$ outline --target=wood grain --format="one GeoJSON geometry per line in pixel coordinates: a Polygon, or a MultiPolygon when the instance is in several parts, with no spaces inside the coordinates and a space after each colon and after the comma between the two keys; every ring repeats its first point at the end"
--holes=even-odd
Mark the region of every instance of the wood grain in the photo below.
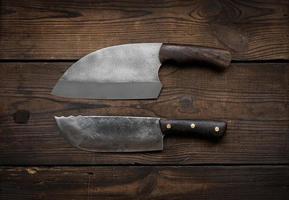
{"type": "Polygon", "coordinates": [[[287,199],[289,194],[289,166],[239,166],[231,167],[215,166],[208,167],[196,166],[194,167],[68,167],[36,168],[30,167],[0,168],[1,185],[0,186],[1,191],[0,196],[1,199],[78,199],[151,199],[155,200],[166,199],[185,199],[228,200],[234,199],[238,200],[242,199],[283,200],[287,199]]]}
{"type": "Polygon", "coordinates": [[[189,45],[169,44],[164,43],[161,47],[159,52],[159,56],[161,63],[169,62],[173,62],[179,64],[180,66],[184,64],[189,63],[193,64],[197,62],[202,63],[218,70],[224,70],[228,67],[230,66],[231,60],[231,55],[230,51],[224,50],[225,49],[210,48],[202,46],[189,45]]]}
{"type": "Polygon", "coordinates": [[[37,62],[25,63],[9,62],[0,64],[0,97],[1,101],[0,130],[0,164],[4,165],[54,165],[79,164],[170,164],[174,165],[215,163],[256,164],[289,164],[289,111],[289,91],[288,86],[289,64],[233,64],[228,70],[223,73],[195,66],[189,66],[182,68],[171,66],[163,66],[160,71],[160,78],[164,86],[159,99],[155,100],[144,100],[118,101],[67,99],[50,95],[51,90],[58,79],[71,64],[67,62],[37,62]],[[207,141],[173,136],[164,138],[164,152],[115,154],[111,153],[88,153],[77,149],[69,145],[59,134],[53,116],[80,115],[109,115],[154,116],[173,119],[203,119],[228,121],[227,135],[218,143],[211,143],[207,141]]]}
{"type": "Polygon", "coordinates": [[[0,199],[163,199],[255,199],[289,199],[289,65],[287,61],[283,63],[251,63],[247,60],[289,60],[289,2],[285,0],[242,1],[216,0],[181,0],[177,1],[165,0],[146,1],[132,0],[76,0],[72,1],[60,0],[40,0],[20,1],[0,0],[0,176],[0,199]],[[67,99],[49,95],[57,80],[72,63],[67,60],[74,61],[97,49],[114,45],[137,42],[155,42],[189,44],[208,46],[226,49],[232,52],[233,60],[246,61],[246,63],[233,63],[231,67],[223,73],[197,66],[176,67],[168,65],[161,68],[160,77],[164,87],[158,100],[108,101],[100,100],[67,99]],[[191,139],[180,136],[166,135],[164,142],[164,151],[151,153],[129,153],[125,154],[105,153],[90,153],[78,150],[70,145],[59,135],[53,116],[80,115],[111,115],[154,116],[171,119],[196,119],[228,121],[227,133],[218,144],[197,138],[191,139]],[[62,60],[67,62],[55,62],[62,60]]]}
{"type": "Polygon", "coordinates": [[[186,0],[176,1],[164,0],[148,1],[120,0],[116,1],[80,0],[73,1],[59,0],[48,1],[42,0],[19,1],[2,0],[0,10],[1,15],[0,20],[1,25],[0,32],[0,59],[77,59],[97,49],[118,44],[140,42],[161,42],[202,45],[229,49],[233,54],[233,60],[289,59],[289,28],[288,1],[284,0],[249,1],[232,1],[186,0]]]}

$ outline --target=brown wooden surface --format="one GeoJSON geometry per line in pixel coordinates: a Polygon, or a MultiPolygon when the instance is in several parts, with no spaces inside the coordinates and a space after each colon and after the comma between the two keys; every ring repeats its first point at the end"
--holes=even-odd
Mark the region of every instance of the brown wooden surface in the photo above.
{"type": "Polygon", "coordinates": [[[0,84],[1,106],[0,163],[5,164],[93,164],[176,164],[223,163],[289,163],[289,125],[288,90],[289,64],[233,64],[226,72],[222,73],[211,70],[191,66],[185,67],[163,66],[160,72],[160,78],[164,86],[159,99],[155,100],[132,100],[128,101],[68,99],[54,96],[49,94],[57,80],[72,63],[35,63],[1,63],[0,84]],[[69,144],[59,135],[53,116],[80,115],[121,115],[144,116],[156,116],[164,118],[187,119],[207,119],[224,120],[228,122],[227,135],[217,144],[202,140],[171,136],[165,139],[165,151],[154,153],[132,153],[122,154],[90,153],[80,151],[69,144]],[[22,110],[30,111],[30,117],[26,124],[15,123],[13,116],[22,110]]]}
{"type": "Polygon", "coordinates": [[[119,44],[137,42],[160,42],[193,44],[225,48],[231,49],[234,60],[288,59],[289,55],[288,0],[245,1],[236,1],[222,0],[218,1],[200,0],[172,1],[168,0],[146,1],[116,1],[106,0],[102,1],[86,0],[69,1],[63,0],[46,1],[42,0],[31,0],[27,1],[15,0],[2,0],[0,8],[1,14],[1,21],[0,58],[5,59],[77,59],[90,52],[103,47],[119,44]]]}
{"type": "Polygon", "coordinates": [[[253,199],[284,200],[288,199],[289,193],[289,166],[261,166],[241,167],[237,166],[233,167],[216,167],[196,166],[194,167],[80,167],[32,168],[14,167],[16,168],[0,168],[0,176],[3,176],[0,196],[3,199],[108,199],[182,199],[201,199],[224,200],[253,199]]]}
{"type": "Polygon", "coordinates": [[[206,0],[186,0],[174,1],[166,0],[146,1],[124,0],[115,1],[85,0],[68,1],[64,0],[52,1],[39,0],[21,1],[0,0],[0,7],[0,199],[223,199],[287,199],[289,195],[289,101],[289,2],[285,0],[231,0],[210,1],[206,0]],[[97,49],[113,45],[134,42],[162,42],[201,45],[222,48],[230,50],[235,61],[228,70],[222,73],[198,66],[190,67],[163,66],[159,74],[164,87],[158,100],[138,100],[126,101],[66,99],[50,95],[51,89],[64,72],[72,63],[86,54],[97,49]],[[90,153],[78,150],[67,143],[58,133],[53,115],[112,115],[155,116],[172,119],[195,119],[224,120],[228,122],[227,135],[218,143],[212,143],[199,139],[190,139],[178,136],[166,136],[164,143],[164,151],[152,153],[128,153],[124,154],[104,153],[90,153]]]}

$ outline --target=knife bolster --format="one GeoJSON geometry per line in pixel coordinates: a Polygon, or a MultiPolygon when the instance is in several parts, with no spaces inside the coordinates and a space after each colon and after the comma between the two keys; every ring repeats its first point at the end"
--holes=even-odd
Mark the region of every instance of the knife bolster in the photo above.
{"type": "Polygon", "coordinates": [[[218,121],[195,120],[175,120],[161,119],[160,122],[160,126],[162,131],[164,135],[169,135],[174,134],[186,136],[190,136],[204,138],[213,140],[217,140],[223,137],[226,131],[227,126],[226,122],[218,121]]]}
{"type": "Polygon", "coordinates": [[[214,68],[223,70],[227,68],[230,64],[231,60],[231,55],[229,51],[223,49],[219,49],[215,48],[199,46],[191,45],[190,45],[167,44],[163,43],[160,49],[159,56],[161,63],[168,62],[172,61],[173,62],[181,64],[201,63],[213,65],[210,67],[214,67],[214,68]]]}

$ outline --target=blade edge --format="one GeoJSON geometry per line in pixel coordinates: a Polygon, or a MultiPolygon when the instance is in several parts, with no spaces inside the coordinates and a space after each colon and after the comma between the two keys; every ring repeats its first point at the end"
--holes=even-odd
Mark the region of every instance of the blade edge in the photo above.
{"type": "Polygon", "coordinates": [[[102,99],[153,99],[158,98],[162,87],[162,84],[159,82],[154,82],[120,83],[107,83],[85,82],[72,81],[60,80],[57,84],[52,91],[52,94],[57,96],[73,98],[80,98],[95,99],[93,98],[102,99]]]}

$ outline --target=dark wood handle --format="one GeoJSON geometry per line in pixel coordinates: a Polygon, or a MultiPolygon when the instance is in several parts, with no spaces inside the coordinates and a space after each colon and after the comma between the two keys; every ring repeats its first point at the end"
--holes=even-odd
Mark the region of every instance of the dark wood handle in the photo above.
{"type": "Polygon", "coordinates": [[[222,138],[225,134],[227,125],[226,122],[217,121],[195,120],[173,120],[161,119],[160,122],[161,129],[164,135],[177,133],[178,134],[188,135],[205,138],[214,140],[222,138]]]}
{"type": "Polygon", "coordinates": [[[222,69],[222,70],[226,68],[230,65],[231,59],[231,55],[229,51],[221,49],[207,47],[188,45],[167,44],[163,44],[160,49],[159,56],[161,62],[164,63],[162,62],[172,61],[178,63],[194,63],[192,62],[205,63],[210,64],[218,69],[222,69]]]}

